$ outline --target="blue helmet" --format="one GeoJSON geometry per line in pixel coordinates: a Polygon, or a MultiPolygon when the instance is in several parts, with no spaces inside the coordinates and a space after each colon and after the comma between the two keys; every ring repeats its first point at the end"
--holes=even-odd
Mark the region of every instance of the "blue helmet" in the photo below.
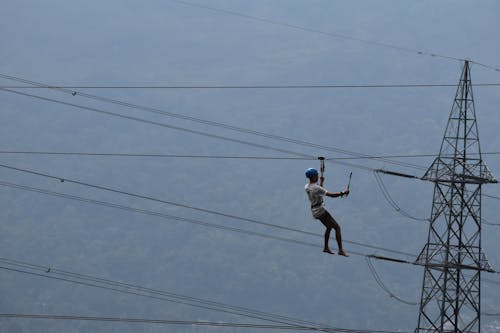
{"type": "Polygon", "coordinates": [[[305,175],[306,177],[310,179],[314,176],[317,176],[318,175],[318,171],[317,170],[313,168],[310,168],[306,170],[305,175]]]}

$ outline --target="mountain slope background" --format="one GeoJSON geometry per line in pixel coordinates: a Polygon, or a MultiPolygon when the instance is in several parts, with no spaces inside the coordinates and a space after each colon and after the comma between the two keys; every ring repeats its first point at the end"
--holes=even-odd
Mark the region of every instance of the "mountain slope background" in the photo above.
{"type": "MultiPolygon", "coordinates": [[[[321,253],[323,225],[312,219],[304,191],[304,169],[318,166],[317,160],[98,157],[1,154],[1,163],[229,214],[317,233],[317,238],[236,220],[3,169],[0,180],[267,234],[315,243],[314,247],[231,232],[3,187],[0,191],[0,256],[130,283],[345,328],[412,331],[417,323],[418,307],[400,303],[381,289],[370,274],[365,258],[354,253],[370,254],[383,252],[346,243],[346,250],[354,254],[348,259],[321,253]]],[[[64,1],[24,1],[4,3],[0,22],[3,51],[0,60],[0,73],[55,85],[325,85],[458,83],[463,63],[344,38],[333,37],[191,6],[175,1],[114,1],[71,4],[64,1]]],[[[80,91],[251,130],[371,155],[437,154],[455,93],[456,87],[414,88],[275,89],[76,89],[80,91]]],[[[346,155],[104,103],[44,89],[17,89],[23,92],[230,138],[232,142],[105,115],[1,91],[1,150],[69,151],[198,155],[297,157],[293,155],[234,142],[238,140],[312,156],[342,157],[346,155]]],[[[499,3],[490,0],[473,4],[466,1],[297,1],[203,1],[204,5],[332,33],[499,66],[500,48],[497,41],[499,3]]],[[[0,275],[0,312],[135,317],[161,319],[253,322],[249,319],[1,270],[0,275]]],[[[327,206],[342,226],[343,239],[418,254],[425,244],[428,224],[405,218],[387,204],[370,170],[327,162],[325,187],[335,192],[343,189],[352,170],[351,196],[328,201],[327,206]]],[[[1,319],[0,330],[8,332],[137,332],[163,332],[163,326],[38,320],[1,319]]],[[[482,152],[498,152],[499,87],[474,87],[474,93],[482,152]]],[[[384,175],[383,179],[396,203],[415,217],[429,217],[432,200],[432,184],[384,175]]],[[[419,302],[423,271],[419,267],[376,261],[374,267],[394,294],[411,302],[419,302]]],[[[352,160],[352,164],[422,175],[434,158],[403,159],[422,168],[407,168],[376,160],[352,160]]],[[[484,274],[482,309],[488,313],[500,313],[498,276],[484,274]]],[[[483,247],[494,268],[499,264],[498,227],[484,225],[483,247]]],[[[498,71],[472,65],[472,83],[500,83],[498,71]]],[[[483,198],[483,218],[497,224],[498,199],[483,198]]],[[[500,174],[499,155],[483,155],[494,176],[500,174]]],[[[499,317],[483,316],[483,330],[494,331],[499,317]]],[[[169,332],[195,332],[202,328],[173,326],[169,332]]],[[[484,193],[500,196],[495,185],[484,186],[484,193]]],[[[2,79],[2,86],[20,84],[2,79]]]]}

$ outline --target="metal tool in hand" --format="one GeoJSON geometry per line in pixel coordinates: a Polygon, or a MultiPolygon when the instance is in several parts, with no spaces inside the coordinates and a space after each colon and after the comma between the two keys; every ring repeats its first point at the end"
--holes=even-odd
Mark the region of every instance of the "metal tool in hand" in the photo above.
{"type": "Polygon", "coordinates": [[[317,158],[319,159],[317,160],[320,160],[320,174],[322,178],[325,170],[325,158],[321,156],[317,158]]]}
{"type": "Polygon", "coordinates": [[[350,172],[348,183],[347,188],[347,190],[350,190],[350,185],[352,176],[352,172],[350,172]]]}

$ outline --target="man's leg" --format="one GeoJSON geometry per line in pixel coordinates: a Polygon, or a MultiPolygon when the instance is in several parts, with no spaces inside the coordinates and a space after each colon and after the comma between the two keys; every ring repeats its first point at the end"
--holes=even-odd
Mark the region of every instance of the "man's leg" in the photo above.
{"type": "Polygon", "coordinates": [[[329,247],[329,241],[330,233],[332,228],[330,227],[326,227],[326,228],[324,236],[324,247],[323,252],[324,252],[328,253],[333,254],[329,247]]]}
{"type": "Polygon", "coordinates": [[[323,251],[329,253],[333,253],[328,246],[328,242],[330,234],[332,227],[335,231],[337,244],[339,251],[339,255],[348,256],[348,254],[343,250],[342,241],[341,230],[340,226],[327,210],[323,215],[319,217],[320,220],[326,228],[325,235],[325,246],[323,251]]]}
{"type": "Polygon", "coordinates": [[[324,247],[323,252],[324,252],[332,254],[335,253],[331,251],[329,247],[329,239],[331,231],[334,226],[333,219],[330,214],[326,211],[318,218],[326,228],[324,236],[324,247]]]}
{"type": "Polygon", "coordinates": [[[333,222],[333,227],[335,231],[336,239],[339,251],[339,255],[342,255],[347,257],[349,256],[343,249],[342,243],[341,228],[340,226],[333,217],[332,218],[330,214],[331,219],[333,222]]]}

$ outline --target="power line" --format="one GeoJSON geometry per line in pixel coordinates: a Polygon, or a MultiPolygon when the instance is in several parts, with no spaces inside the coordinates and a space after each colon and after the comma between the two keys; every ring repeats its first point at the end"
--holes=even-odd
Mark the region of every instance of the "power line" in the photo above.
{"type": "Polygon", "coordinates": [[[221,322],[196,321],[180,320],[149,319],[137,318],[111,317],[81,316],[58,315],[38,314],[3,313],[0,313],[0,318],[44,319],[57,320],[99,321],[106,322],[116,322],[135,323],[150,324],[173,325],[185,325],[207,327],[205,326],[214,327],[249,328],[260,329],[287,330],[320,331],[339,333],[411,333],[409,332],[400,331],[374,330],[361,330],[342,328],[325,328],[309,327],[294,325],[274,325],[243,323],[221,322]]]}
{"type": "MultiPolygon", "coordinates": [[[[416,217],[407,212],[400,207],[392,197],[389,192],[382,178],[379,174],[379,172],[393,174],[384,170],[377,170],[373,172],[380,191],[385,199],[394,210],[399,213],[403,216],[407,218],[412,220],[426,222],[430,222],[430,218],[424,218],[416,217]]],[[[500,224],[490,222],[481,216],[481,222],[486,225],[495,226],[500,226],[500,224]]]]}
{"type": "Polygon", "coordinates": [[[382,178],[376,170],[373,174],[374,174],[377,184],[378,185],[381,192],[386,200],[394,209],[395,210],[402,215],[410,219],[417,221],[429,221],[429,219],[422,218],[418,218],[413,216],[409,213],[402,209],[401,208],[395,201],[390,194],[387,188],[384,183],[382,178]]]}
{"type": "MultiPolygon", "coordinates": [[[[146,153],[137,153],[125,152],[121,153],[113,152],[100,152],[64,151],[39,151],[17,150],[0,150],[0,154],[9,155],[7,154],[20,155],[40,155],[87,156],[120,157],[149,157],[172,158],[188,158],[211,159],[246,159],[269,160],[316,160],[319,158],[311,157],[296,157],[292,156],[288,157],[268,156],[258,156],[254,155],[250,156],[236,155],[205,155],[183,154],[146,153]]],[[[328,157],[324,159],[328,161],[345,160],[374,160],[388,158],[410,158],[433,157],[439,156],[436,154],[407,154],[405,155],[371,155],[368,157],[328,157]]],[[[481,155],[500,155],[500,152],[482,152],[481,155]]]]}
{"type": "Polygon", "coordinates": [[[481,195],[484,195],[486,197],[497,200],[500,200],[500,197],[488,194],[481,193],[483,194],[481,195]]]}
{"type": "Polygon", "coordinates": [[[32,314],[10,313],[0,313],[0,318],[31,319],[67,320],[86,321],[114,322],[142,324],[174,325],[208,327],[237,328],[270,329],[273,330],[289,330],[312,331],[320,331],[346,333],[403,333],[400,331],[382,331],[360,330],[341,328],[326,328],[308,327],[296,325],[279,325],[263,324],[245,323],[200,321],[180,320],[151,319],[137,318],[113,317],[82,316],[66,315],[32,314]]]}
{"type": "MultiPolygon", "coordinates": [[[[43,277],[64,282],[77,284],[122,293],[145,297],[179,304],[192,306],[209,310],[252,318],[276,323],[296,326],[299,325],[303,328],[329,332],[352,332],[353,330],[349,329],[333,327],[319,323],[299,319],[287,316],[279,315],[239,306],[222,303],[160,290],[148,288],[136,285],[63,270],[52,267],[35,264],[4,258],[0,258],[0,262],[5,266],[0,265],[0,269],[39,277],[43,277]]],[[[370,332],[385,333],[390,331],[354,330],[359,333],[370,332]]]]}
{"type": "MultiPolygon", "coordinates": [[[[134,153],[106,153],[84,152],[66,152],[44,151],[14,151],[11,150],[7,151],[0,151],[0,154],[29,155],[44,155],[77,156],[118,157],[136,157],[181,158],[208,159],[244,159],[267,160],[299,160],[304,161],[317,160],[317,158],[311,157],[288,157],[266,156],[252,156],[230,155],[201,155],[165,154],[156,154],[134,153]]],[[[351,159],[349,158],[338,158],[341,159],[351,159]]]]}
{"type": "MultiPolygon", "coordinates": [[[[7,266],[0,266],[4,270],[57,280],[92,287],[123,293],[176,303],[221,312],[272,322],[290,325],[313,325],[312,329],[330,332],[351,332],[343,329],[328,327],[324,325],[302,320],[290,317],[272,314],[260,311],[237,306],[228,305],[223,303],[210,301],[202,299],[144,287],[137,285],[115,281],[58,269],[53,267],[34,264],[0,257],[0,262],[7,266]]],[[[371,257],[377,259],[376,255],[371,257]]],[[[361,331],[364,332],[374,332],[372,331],[361,331]]],[[[392,293],[384,288],[387,292],[392,293]]]]}
{"type": "Polygon", "coordinates": [[[0,313],[0,318],[33,319],[67,320],[90,321],[115,322],[152,324],[171,325],[178,325],[220,327],[243,328],[269,329],[278,330],[300,330],[307,331],[311,330],[316,331],[336,332],[341,333],[411,333],[409,332],[400,331],[374,330],[361,330],[342,328],[325,328],[307,327],[295,325],[272,325],[243,323],[221,322],[198,321],[180,320],[148,319],[138,318],[110,317],[82,316],[59,315],[39,314],[4,313],[0,313]]]}
{"type": "MultiPolygon", "coordinates": [[[[318,158],[308,157],[288,157],[244,156],[201,155],[189,155],[167,154],[148,154],[126,153],[101,153],[79,152],[58,152],[36,151],[0,151],[0,154],[17,154],[40,155],[60,155],[64,156],[68,155],[83,156],[102,156],[125,157],[151,157],[186,158],[198,158],[221,159],[246,159],[269,160],[315,160],[318,158]]],[[[429,221],[425,218],[417,218],[405,211],[394,201],[378,172],[394,174],[386,170],[378,169],[372,169],[378,184],[380,190],[387,202],[399,213],[408,218],[419,221],[429,221]]],[[[327,158],[326,160],[332,161],[339,160],[362,159],[376,159],[388,157],[394,158],[409,157],[422,157],[437,156],[430,154],[417,154],[413,155],[388,155],[382,156],[360,157],[327,158]]],[[[500,224],[490,222],[482,217],[482,222],[487,225],[494,226],[500,226],[500,224]]],[[[500,200],[500,197],[495,196],[483,193],[484,197],[500,200]]],[[[481,154],[487,154],[496,155],[500,152],[487,152],[481,154]]],[[[413,175],[412,178],[419,178],[413,175]]]]}
{"type": "MultiPolygon", "coordinates": [[[[369,155],[332,147],[316,144],[302,140],[295,139],[262,132],[240,127],[194,117],[187,116],[154,108],[143,106],[99,96],[84,93],[61,88],[51,88],[53,89],[74,96],[80,96],[98,101],[122,106],[143,111],[167,116],[234,131],[242,133],[249,134],[298,145],[330,151],[356,157],[369,157],[369,155]]],[[[94,112],[103,113],[112,116],[124,118],[131,120],[146,122],[152,125],[157,125],[162,126],[157,123],[134,117],[131,117],[102,110],[87,107],[34,95],[7,89],[0,88],[3,91],[65,105],[79,108],[94,112]]],[[[51,87],[45,84],[3,74],[0,73],[0,77],[6,79],[24,83],[40,87],[51,87]]],[[[186,129],[163,124],[164,127],[179,130],[183,130],[195,134],[208,136],[223,139],[224,137],[186,129]]],[[[397,161],[392,161],[388,159],[383,159],[384,162],[398,165],[417,168],[421,167],[410,164],[397,161]]],[[[289,151],[260,145],[259,148],[270,149],[281,152],[304,157],[304,154],[299,154],[289,151]]],[[[229,139],[224,139],[242,144],[250,144],[242,140],[229,139]]]]}
{"type": "MultiPolygon", "coordinates": [[[[16,188],[28,190],[51,195],[56,196],[60,196],[72,199],[77,200],[104,205],[109,207],[118,208],[135,211],[143,213],[149,213],[153,215],[160,216],[168,218],[172,218],[172,216],[164,214],[159,214],[156,212],[146,211],[141,209],[137,209],[95,200],[62,194],[18,185],[10,183],[0,182],[0,185],[16,188]]],[[[419,265],[417,263],[404,260],[385,257],[374,255],[368,255],[352,252],[354,254],[376,259],[387,260],[395,262],[415,265],[419,265]]],[[[303,245],[316,246],[314,244],[271,236],[251,232],[250,234],[273,239],[288,241],[303,245]]],[[[405,301],[393,295],[378,277],[378,273],[371,271],[381,287],[393,297],[400,301],[405,301]]],[[[190,220],[182,218],[180,220],[189,222],[190,220]]],[[[193,222],[191,219],[191,223],[195,223],[200,224],[198,220],[193,222]]],[[[240,229],[239,232],[250,233],[240,229]]],[[[180,218],[174,217],[175,220],[180,218]]],[[[220,227],[217,224],[216,227],[220,227]]],[[[224,227],[223,227],[225,229],[229,229],[224,227]]],[[[406,253],[398,252],[404,254],[406,253]]],[[[232,228],[234,232],[234,228],[232,228]]]]}
{"type": "MultiPolygon", "coordinates": [[[[212,89],[216,90],[223,89],[232,89],[236,90],[241,89],[322,89],[342,89],[373,88],[439,88],[456,87],[456,84],[433,84],[417,83],[415,84],[352,84],[348,85],[336,84],[315,84],[303,85],[299,84],[295,85],[58,85],[56,84],[48,86],[11,85],[0,85],[0,88],[9,89],[171,89],[175,90],[204,89],[212,89]]],[[[500,83],[475,83],[474,87],[495,87],[500,86],[500,83]]]]}
{"type": "MultiPolygon", "coordinates": [[[[158,154],[136,153],[112,153],[82,152],[31,151],[1,150],[0,154],[9,155],[42,155],[65,156],[84,156],[107,157],[126,157],[169,158],[184,158],[207,159],[239,159],[262,160],[298,160],[307,161],[316,160],[319,158],[299,153],[294,153],[297,155],[302,155],[302,157],[289,156],[285,157],[271,156],[262,156],[222,155],[210,155],[178,154],[158,154]]],[[[373,170],[374,169],[357,164],[343,162],[349,160],[384,160],[388,158],[400,158],[421,157],[425,157],[428,155],[384,155],[382,156],[352,157],[329,157],[324,159],[327,161],[367,171],[373,170]]],[[[410,165],[414,168],[425,169],[425,167],[414,164],[410,165]]],[[[267,146],[266,149],[276,150],[273,147],[267,146]]],[[[410,164],[404,162],[404,166],[409,166],[410,164]]],[[[279,152],[284,152],[281,148],[279,152]]],[[[403,164],[403,162],[398,162],[398,164],[403,164]]],[[[395,164],[394,160],[391,164],[395,164]]]]}
{"type": "MultiPolygon", "coordinates": [[[[209,133],[166,124],[141,118],[121,114],[90,107],[75,104],[35,95],[6,89],[0,89],[1,91],[10,92],[16,94],[64,105],[110,116],[148,124],[181,131],[203,136],[246,145],[258,148],[280,152],[306,158],[316,158],[313,156],[289,150],[256,143],[209,133]]],[[[330,161],[343,165],[365,170],[371,170],[373,169],[360,165],[339,161],[330,161]]],[[[397,163],[401,165],[401,162],[397,163]]]]}
{"type": "Polygon", "coordinates": [[[69,321],[67,320],[86,321],[113,322],[141,324],[175,325],[188,326],[211,327],[240,328],[266,329],[275,330],[303,330],[301,331],[312,330],[316,331],[319,329],[313,327],[309,328],[301,326],[291,325],[281,325],[238,323],[226,322],[191,321],[183,320],[148,319],[140,318],[110,317],[82,316],[59,315],[37,314],[2,313],[0,313],[0,318],[29,319],[39,319],[60,320],[69,321]]]}
{"type": "Polygon", "coordinates": [[[215,302],[161,290],[157,290],[136,285],[96,277],[89,275],[85,275],[57,269],[52,267],[48,267],[2,258],[0,260],[5,266],[0,265],[0,269],[40,277],[96,288],[137,296],[200,308],[208,310],[272,322],[283,324],[307,324],[317,326],[326,326],[306,321],[285,316],[277,315],[252,309],[215,302]]]}
{"type": "MultiPolygon", "coordinates": [[[[382,173],[405,178],[424,180],[424,179],[413,175],[405,174],[397,172],[390,171],[383,169],[377,169],[372,173],[374,173],[377,183],[381,192],[388,203],[398,212],[402,215],[408,218],[419,221],[429,221],[429,219],[422,218],[418,218],[413,216],[401,209],[397,203],[393,199],[390,195],[389,192],[382,179],[378,173],[382,173]]],[[[494,226],[500,226],[500,224],[496,223],[489,222],[487,219],[481,218],[482,223],[487,225],[494,226]]],[[[482,193],[483,196],[500,201],[500,197],[482,193]]],[[[495,181],[492,183],[496,183],[496,179],[495,181]]]]}
{"type": "MultiPolygon", "coordinates": [[[[366,256],[365,258],[371,273],[375,280],[382,290],[383,290],[392,298],[398,301],[407,305],[410,305],[415,306],[420,304],[418,302],[414,302],[402,299],[402,298],[396,295],[390,290],[388,288],[384,283],[382,279],[376,270],[374,265],[372,261],[372,259],[378,259],[374,256],[366,256]]],[[[481,312],[481,315],[490,316],[500,316],[500,314],[489,313],[481,312]]],[[[400,262],[397,260],[391,260],[393,261],[400,262]]],[[[492,282],[494,281],[490,281],[488,282],[492,282]]]]}
{"type": "MultiPolygon", "coordinates": [[[[23,154],[46,155],[69,155],[100,156],[136,157],[158,157],[203,158],[241,159],[251,159],[274,160],[313,160],[309,158],[281,157],[270,157],[248,156],[217,156],[195,155],[180,155],[158,154],[140,154],[118,153],[92,153],[70,152],[50,152],[16,151],[0,151],[0,154],[23,154]]],[[[380,190],[387,202],[399,213],[408,218],[419,221],[428,221],[428,219],[414,217],[402,209],[393,199],[378,173],[374,172],[375,177],[380,190]]],[[[494,226],[500,226],[500,224],[490,222],[482,217],[482,222],[487,225],[494,226]]],[[[483,195],[500,200],[500,198],[485,194],[483,195]]],[[[3,181],[1,185],[8,186],[3,181]]],[[[44,191],[40,189],[35,189],[38,191],[44,191]]],[[[342,159],[352,159],[350,158],[339,158],[342,159]]],[[[16,186],[15,184],[11,184],[12,186],[16,186]]],[[[60,195],[64,194],[58,193],[60,195]]]]}
{"type": "MultiPolygon", "coordinates": [[[[206,309],[268,321],[291,325],[304,324],[314,325],[314,327],[306,327],[311,329],[332,332],[350,332],[350,330],[328,327],[327,326],[319,327],[320,324],[289,317],[272,314],[260,311],[237,306],[228,305],[223,303],[210,301],[169,292],[147,288],[140,286],[96,277],[67,271],[47,266],[43,266],[0,257],[0,261],[8,266],[12,266],[16,268],[0,266],[0,269],[42,277],[72,283],[109,290],[117,292],[136,295],[180,304],[193,306],[206,309]],[[28,271],[19,268],[30,269],[28,271]]],[[[416,305],[411,302],[409,303],[399,298],[386,288],[375,270],[375,275],[378,279],[377,283],[381,282],[385,291],[395,298],[410,305],[416,305]]],[[[374,267],[369,260],[378,258],[375,256],[366,256],[370,266],[374,267]]],[[[483,313],[483,315],[495,316],[496,314],[483,313]]],[[[375,332],[370,330],[364,331],[360,331],[356,330],[356,332],[375,332]]],[[[378,332],[387,332],[385,331],[375,331],[378,332]]]]}
{"type": "MultiPolygon", "coordinates": [[[[183,218],[173,217],[171,215],[161,214],[154,212],[124,206],[80,197],[42,190],[10,183],[0,182],[0,185],[21,189],[28,190],[49,195],[63,197],[75,200],[83,201],[96,204],[104,205],[110,207],[130,210],[157,216],[169,218],[173,218],[179,220],[199,224],[215,226],[212,224],[208,224],[203,222],[191,220],[183,218]]],[[[216,228],[222,228],[228,230],[235,231],[272,239],[291,242],[302,245],[315,246],[317,245],[313,244],[280,237],[276,237],[243,230],[239,229],[223,227],[224,226],[215,225],[216,228]]],[[[364,254],[350,251],[352,254],[378,259],[383,258],[379,256],[368,256],[364,254]]],[[[416,264],[412,262],[401,260],[395,260],[393,258],[392,261],[409,264],[416,264]]],[[[312,234],[310,233],[295,229],[287,228],[285,229],[288,230],[296,231],[308,234],[312,234]]],[[[390,251],[405,255],[415,256],[410,254],[399,251],[394,251],[390,251]]],[[[370,246],[368,247],[384,250],[388,250],[383,248],[370,246]]],[[[387,291],[388,290],[382,282],[383,289],[387,291]]],[[[392,259],[386,257],[382,260],[390,260],[392,259]]],[[[378,276],[375,271],[374,276],[378,276]]],[[[276,227],[283,228],[280,225],[276,227]]],[[[271,226],[267,222],[266,225],[271,226]]],[[[397,298],[395,299],[402,300],[397,298]]]]}
{"type": "MultiPolygon", "coordinates": [[[[252,231],[205,222],[193,219],[190,219],[145,209],[142,209],[124,205],[72,195],[47,190],[28,186],[21,185],[3,181],[0,181],[0,186],[8,187],[26,191],[35,192],[41,194],[73,200],[101,206],[139,213],[157,217],[205,226],[254,236],[293,243],[317,248],[317,244],[288,238],[269,235],[252,231]]],[[[235,218],[251,223],[298,233],[310,236],[323,237],[322,235],[294,228],[287,227],[275,224],[235,216],[235,218]]],[[[344,242],[350,244],[372,249],[379,250],[411,257],[416,257],[415,255],[401,251],[394,250],[386,248],[348,240],[344,240],[344,242]]],[[[213,212],[219,214],[221,212],[213,212]]]]}
{"type": "MultiPolygon", "coordinates": [[[[182,0],[169,0],[172,2],[188,6],[225,14],[274,25],[293,29],[311,33],[319,34],[331,38],[349,40],[367,44],[414,54],[440,58],[462,62],[466,60],[461,58],[454,57],[440,54],[421,50],[409,48],[387,43],[354,37],[343,34],[332,32],[326,32],[321,30],[278,21],[262,17],[255,16],[235,11],[200,4],[182,0]]],[[[473,61],[474,60],[467,60],[470,62],[486,68],[500,72],[500,69],[489,65],[473,61]]]]}
{"type": "Polygon", "coordinates": [[[483,218],[481,218],[482,223],[490,226],[500,226],[500,223],[494,223],[490,222],[487,220],[483,218]]]}
{"type": "Polygon", "coordinates": [[[276,151],[289,154],[298,155],[304,157],[312,157],[312,156],[287,150],[264,145],[253,143],[246,141],[235,139],[213,134],[184,128],[154,121],[144,119],[107,111],[95,108],[80,105],[44,97],[6,89],[0,89],[3,91],[38,99],[59,104],[73,107],[97,113],[104,114],[110,116],[134,121],[162,127],[172,129],[178,130],[190,133],[218,139],[252,146],[254,147],[276,151]]]}
{"type": "Polygon", "coordinates": [[[398,296],[393,293],[384,283],[382,279],[376,270],[374,265],[372,261],[372,257],[367,256],[365,258],[370,271],[376,282],[382,290],[383,290],[392,298],[404,304],[413,306],[418,305],[418,303],[405,300],[398,296]]]}
{"type": "Polygon", "coordinates": [[[481,280],[485,282],[495,284],[500,285],[500,281],[496,281],[491,279],[485,278],[482,277],[481,280]]]}
{"type": "MultiPolygon", "coordinates": [[[[317,247],[317,244],[293,239],[282,237],[274,236],[253,231],[211,223],[193,219],[185,218],[169,214],[162,213],[150,210],[142,209],[124,205],[98,200],[46,190],[2,181],[0,181],[0,186],[12,188],[26,191],[35,192],[41,194],[73,200],[106,207],[158,217],[166,219],[189,223],[234,232],[270,239],[282,241],[313,247],[317,247]]],[[[372,247],[372,246],[366,244],[366,247],[372,247]]],[[[373,248],[379,248],[374,246],[373,248]]]]}

